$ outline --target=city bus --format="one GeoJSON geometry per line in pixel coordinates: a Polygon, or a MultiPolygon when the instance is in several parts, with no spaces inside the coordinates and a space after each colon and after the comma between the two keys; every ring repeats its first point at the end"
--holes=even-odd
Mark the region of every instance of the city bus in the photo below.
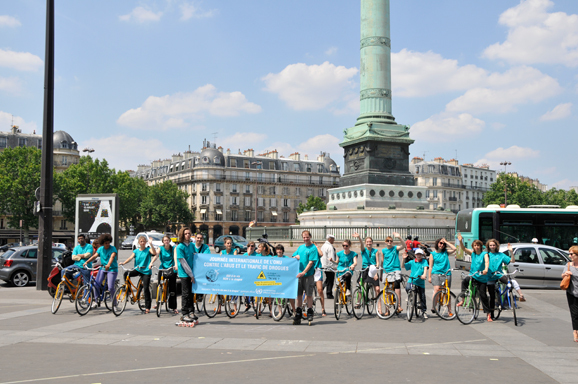
{"type": "Polygon", "coordinates": [[[470,249],[473,241],[479,239],[485,244],[491,238],[497,239],[501,244],[512,243],[531,243],[532,239],[536,238],[539,244],[547,245],[566,250],[573,245],[578,245],[578,206],[570,206],[563,208],[556,206],[530,206],[526,208],[521,208],[517,205],[509,205],[504,208],[497,205],[489,205],[485,208],[473,208],[459,211],[456,218],[456,245],[458,249],[456,256],[457,260],[469,261],[458,245],[457,236],[458,231],[462,234],[465,247],[470,249]]]}

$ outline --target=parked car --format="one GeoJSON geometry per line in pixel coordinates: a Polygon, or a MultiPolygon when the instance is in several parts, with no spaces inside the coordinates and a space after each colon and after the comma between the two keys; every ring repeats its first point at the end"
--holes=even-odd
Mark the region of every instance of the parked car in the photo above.
{"type": "MultiPolygon", "coordinates": [[[[163,234],[158,232],[152,231],[149,232],[144,232],[138,233],[133,241],[132,246],[132,250],[134,250],[139,246],[138,241],[138,240],[141,236],[145,236],[147,239],[147,244],[148,242],[151,237],[153,241],[153,245],[158,248],[162,246],[163,245],[162,240],[164,236],[163,234]]],[[[170,244],[174,246],[174,242],[170,242],[172,243],[170,244]]]]}
{"type": "MultiPolygon", "coordinates": [[[[515,262],[508,265],[509,272],[513,272],[516,269],[520,270],[513,276],[522,288],[552,288],[559,289],[559,285],[562,279],[561,275],[566,265],[570,261],[566,251],[548,245],[528,243],[512,243],[512,247],[514,252],[515,262]]],[[[470,261],[456,260],[456,268],[469,270],[470,266],[470,261]]],[[[507,249],[507,244],[500,245],[500,251],[509,256],[509,252],[507,249]]]]}
{"type": "MultiPolygon", "coordinates": [[[[38,250],[37,246],[13,247],[0,256],[0,279],[10,283],[18,287],[22,287],[27,285],[32,281],[36,281],[37,260],[38,250]]],[[[60,259],[66,250],[59,247],[52,247],[52,253],[53,263],[56,259],[60,259]]]]}
{"type": "Polygon", "coordinates": [[[5,252],[10,248],[14,247],[18,247],[20,245],[17,243],[10,243],[0,246],[0,252],[5,252]]]}
{"type": "Polygon", "coordinates": [[[121,249],[132,249],[132,245],[133,243],[136,238],[137,237],[133,235],[129,235],[121,244],[120,250],[121,249]]]}
{"type": "Polygon", "coordinates": [[[227,235],[225,236],[221,236],[216,239],[213,246],[215,253],[219,253],[221,250],[225,249],[224,240],[227,237],[231,237],[233,240],[233,248],[237,250],[238,254],[244,253],[247,249],[247,245],[248,241],[244,237],[237,235],[227,235]]]}

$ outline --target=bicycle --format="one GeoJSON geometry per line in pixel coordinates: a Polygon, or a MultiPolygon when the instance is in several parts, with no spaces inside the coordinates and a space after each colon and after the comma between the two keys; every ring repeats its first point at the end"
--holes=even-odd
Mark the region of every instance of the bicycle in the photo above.
{"type": "Polygon", "coordinates": [[[363,280],[363,273],[370,268],[369,267],[360,271],[357,281],[357,287],[353,293],[352,306],[354,315],[357,319],[361,319],[363,315],[366,307],[369,315],[372,315],[375,306],[376,298],[376,294],[375,289],[367,284],[363,280]]]}
{"type": "MultiPolygon", "coordinates": [[[[317,315],[316,307],[318,302],[322,299],[318,296],[317,287],[315,286],[313,294],[312,308],[315,316],[316,315],[317,315]]],[[[302,309],[303,313],[307,313],[307,296],[304,292],[302,298],[302,309]]]]}
{"type": "MultiPolygon", "coordinates": [[[[68,289],[70,303],[76,302],[76,294],[78,289],[81,285],[80,283],[82,280],[81,274],[79,270],[81,268],[74,268],[70,271],[74,271],[73,280],[75,281],[71,281],[65,273],[59,284],[57,285],[53,299],[51,310],[52,314],[56,314],[62,302],[65,293],[68,289]]],[[[61,263],[56,263],[59,265],[61,263]]]]}
{"type": "Polygon", "coordinates": [[[338,270],[328,269],[328,270],[336,273],[339,272],[344,272],[344,274],[340,276],[335,280],[337,285],[335,297],[334,302],[334,313],[336,320],[339,320],[343,306],[344,307],[349,315],[353,312],[353,301],[350,296],[347,295],[347,290],[346,285],[343,280],[343,277],[347,274],[352,275],[352,271],[348,269],[346,270],[338,270]]]}
{"type": "Polygon", "coordinates": [[[286,313],[289,317],[293,317],[293,310],[289,299],[285,298],[275,298],[273,301],[272,310],[271,308],[272,318],[276,321],[280,321],[286,313]]]}
{"type": "Polygon", "coordinates": [[[132,282],[129,274],[137,268],[127,269],[122,265],[121,266],[125,271],[130,272],[126,276],[125,283],[116,289],[114,296],[115,300],[112,309],[115,316],[120,316],[124,312],[129,298],[132,306],[137,301],[140,310],[145,313],[145,301],[143,287],[142,276],[140,277],[136,287],[132,282]]]}
{"type": "Polygon", "coordinates": [[[241,296],[227,295],[223,297],[224,303],[224,304],[226,315],[230,318],[234,318],[238,315],[240,311],[241,301],[241,296]]]}
{"type": "Polygon", "coordinates": [[[503,283],[498,280],[496,283],[496,298],[495,307],[497,312],[494,316],[495,321],[499,318],[502,311],[511,309],[514,321],[515,326],[519,325],[518,324],[516,312],[517,306],[517,297],[514,293],[511,280],[511,276],[515,274],[520,270],[516,269],[513,273],[504,273],[503,275],[508,277],[508,283],[503,283]]]}
{"type": "Polygon", "coordinates": [[[379,294],[380,299],[376,299],[380,302],[383,310],[383,306],[388,310],[384,313],[378,308],[376,312],[379,318],[385,320],[390,318],[394,316],[397,312],[399,304],[399,298],[395,291],[393,281],[395,278],[395,273],[394,272],[390,273],[387,273],[385,277],[385,284],[383,290],[379,294]],[[391,282],[389,281],[392,276],[391,282]]]}
{"type": "Polygon", "coordinates": [[[455,313],[456,312],[452,313],[451,308],[451,304],[452,300],[455,304],[456,297],[454,293],[450,290],[449,283],[448,274],[453,270],[459,270],[457,269],[448,269],[445,274],[441,275],[445,277],[445,281],[440,291],[436,292],[433,298],[433,309],[438,316],[445,320],[451,320],[456,317],[455,313]]]}
{"type": "MultiPolygon", "coordinates": [[[[474,319],[478,317],[479,311],[479,295],[477,291],[477,286],[473,282],[473,277],[469,281],[468,288],[464,291],[459,294],[455,300],[455,310],[456,316],[461,323],[465,325],[470,324],[474,319]]],[[[465,277],[465,273],[463,272],[461,273],[462,279],[466,278],[465,277]]],[[[473,276],[478,273],[476,272],[473,276]]]]}
{"type": "MultiPolygon", "coordinates": [[[[104,279],[103,283],[100,287],[100,294],[96,298],[96,287],[97,283],[95,277],[91,272],[91,276],[89,282],[78,289],[76,295],[75,306],[76,310],[81,317],[85,315],[92,309],[92,305],[95,301],[99,307],[101,302],[103,302],[109,311],[114,307],[109,303],[110,295],[108,288],[107,279],[104,279]]],[[[98,270],[98,268],[88,270],[94,271],[98,270]]]]}
{"type": "MultiPolygon", "coordinates": [[[[157,317],[160,317],[162,310],[163,303],[164,304],[166,312],[171,312],[169,308],[168,295],[168,284],[169,280],[165,278],[165,272],[173,271],[173,268],[166,269],[159,269],[160,275],[161,276],[157,286],[156,299],[156,309],[157,317]]],[[[175,292],[171,294],[176,294],[175,292]]]]}
{"type": "Polygon", "coordinates": [[[415,313],[415,317],[422,317],[422,319],[425,312],[422,307],[421,298],[417,290],[417,286],[411,282],[417,278],[409,276],[409,287],[407,301],[407,319],[410,323],[415,313]]]}
{"type": "Polygon", "coordinates": [[[260,319],[258,318],[262,315],[263,310],[267,304],[270,308],[271,312],[272,298],[264,297],[254,297],[255,302],[254,306],[256,319],[260,319]]]}

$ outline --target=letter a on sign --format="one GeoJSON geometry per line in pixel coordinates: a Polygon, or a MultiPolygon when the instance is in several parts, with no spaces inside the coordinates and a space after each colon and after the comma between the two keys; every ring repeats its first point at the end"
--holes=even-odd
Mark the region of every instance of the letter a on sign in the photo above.
{"type": "Polygon", "coordinates": [[[258,279],[266,279],[266,277],[263,271],[261,271],[257,278],[258,279]]]}

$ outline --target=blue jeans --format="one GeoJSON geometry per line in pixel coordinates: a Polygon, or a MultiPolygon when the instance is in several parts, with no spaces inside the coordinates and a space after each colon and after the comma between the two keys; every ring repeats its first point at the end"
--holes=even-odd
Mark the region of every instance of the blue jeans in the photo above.
{"type": "Polygon", "coordinates": [[[65,273],[70,272],[68,271],[72,272],[75,270],[79,270],[82,276],[83,280],[83,284],[87,284],[89,282],[90,278],[90,271],[74,264],[72,265],[67,267],[61,270],[61,279],[64,277],[65,273]]]}

